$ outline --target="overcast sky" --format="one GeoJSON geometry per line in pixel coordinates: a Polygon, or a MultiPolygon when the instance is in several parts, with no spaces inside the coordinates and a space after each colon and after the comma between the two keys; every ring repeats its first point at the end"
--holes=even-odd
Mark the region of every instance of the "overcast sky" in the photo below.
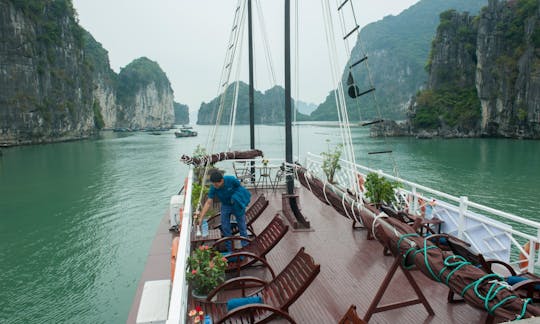
{"type": "MultiPolygon", "coordinates": [[[[136,58],[144,56],[159,63],[171,82],[176,101],[189,105],[192,118],[203,101],[208,102],[217,95],[219,83],[237,0],[73,0],[80,22],[108,52],[112,69],[117,72],[136,58]]],[[[299,40],[298,89],[293,91],[301,100],[318,104],[322,102],[333,87],[324,30],[321,1],[328,1],[334,13],[338,0],[299,0],[299,40]]],[[[253,0],[253,7],[262,9],[277,84],[283,85],[283,1],[269,0],[253,0]]],[[[353,1],[358,23],[361,27],[390,15],[396,15],[419,0],[393,0],[353,1]]],[[[270,78],[261,41],[256,41],[255,52],[256,69],[255,76],[256,89],[265,90],[274,85],[270,78]]],[[[243,49],[241,80],[247,81],[247,39],[243,49]]],[[[341,56],[340,74],[346,58],[344,42],[338,38],[336,44],[341,56]]],[[[254,11],[254,37],[261,39],[258,11],[254,11]]],[[[342,34],[338,16],[334,15],[335,33],[342,34]]],[[[354,25],[348,13],[345,17],[348,30],[354,25]]],[[[291,0],[291,11],[294,12],[295,0],[291,0]]],[[[346,12],[351,13],[350,5],[346,5],[346,12]]],[[[354,46],[355,36],[349,46],[354,46]]],[[[293,16],[292,28],[296,24],[293,16]]]]}

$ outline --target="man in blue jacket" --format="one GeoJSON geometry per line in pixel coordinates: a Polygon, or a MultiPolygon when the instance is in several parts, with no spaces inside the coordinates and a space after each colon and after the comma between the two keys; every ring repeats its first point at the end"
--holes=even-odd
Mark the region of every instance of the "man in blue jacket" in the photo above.
{"type": "MultiPolygon", "coordinates": [[[[228,237],[232,235],[231,228],[231,224],[230,215],[234,214],[238,225],[240,236],[248,238],[245,214],[246,207],[249,203],[251,198],[251,193],[241,185],[239,181],[235,176],[229,175],[223,176],[221,172],[217,170],[213,170],[210,174],[210,180],[211,184],[208,194],[208,198],[203,207],[197,223],[200,225],[206,213],[210,208],[216,195],[221,203],[221,230],[224,237],[228,237]]],[[[230,252],[232,249],[230,242],[227,242],[227,248],[230,252]]],[[[242,240],[242,246],[248,243],[242,240]]]]}

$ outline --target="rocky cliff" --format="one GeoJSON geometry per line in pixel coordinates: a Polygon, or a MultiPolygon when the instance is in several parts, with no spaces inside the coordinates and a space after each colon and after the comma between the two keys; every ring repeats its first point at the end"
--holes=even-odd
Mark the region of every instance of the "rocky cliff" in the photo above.
{"type": "Polygon", "coordinates": [[[417,95],[410,108],[410,131],[415,134],[428,132],[432,135],[453,136],[494,136],[524,138],[540,138],[540,33],[539,8],[537,0],[498,1],[490,0],[488,7],[484,8],[479,16],[474,19],[467,15],[448,12],[441,15],[441,21],[428,64],[430,75],[427,89],[417,95]]]}
{"type": "Polygon", "coordinates": [[[175,124],[182,124],[184,125],[189,124],[190,120],[189,119],[189,107],[186,105],[175,102],[174,101],[174,106],[175,124]]]}
{"type": "Polygon", "coordinates": [[[422,133],[421,137],[427,137],[426,133],[448,137],[479,136],[480,105],[474,81],[476,70],[477,55],[476,57],[477,19],[466,13],[461,13],[451,10],[441,14],[436,36],[433,41],[427,68],[429,72],[427,88],[419,92],[413,99],[409,112],[411,118],[410,131],[414,134],[422,133]]]}
{"type": "Polygon", "coordinates": [[[120,109],[116,101],[116,90],[118,81],[118,77],[110,67],[108,52],[104,49],[100,43],[95,40],[91,34],[85,31],[84,34],[84,49],[85,61],[91,72],[91,78],[94,84],[93,90],[92,103],[93,110],[95,116],[97,128],[111,129],[116,127],[117,119],[117,113],[120,109]]]}
{"type": "Polygon", "coordinates": [[[118,76],[118,86],[117,101],[121,107],[118,114],[117,126],[132,129],[153,128],[168,125],[169,126],[174,123],[173,92],[168,79],[157,63],[146,58],[142,57],[134,61],[121,70],[118,76]]]}
{"type": "MultiPolygon", "coordinates": [[[[370,77],[372,78],[377,102],[374,101],[373,93],[360,97],[356,100],[346,97],[349,117],[350,121],[366,120],[377,118],[405,119],[411,97],[424,86],[428,78],[428,74],[424,68],[429,56],[431,43],[435,35],[439,20],[440,13],[452,9],[462,12],[466,11],[472,14],[478,13],[482,7],[487,4],[487,0],[421,0],[412,6],[396,16],[387,16],[381,20],[367,25],[362,29],[351,53],[350,60],[344,69],[342,82],[346,84],[350,71],[361,93],[371,87],[370,77]],[[368,57],[367,61],[352,68],[348,67],[363,57],[365,52],[368,57]]],[[[337,113],[333,91],[311,116],[314,120],[337,120],[337,113]]]]}
{"type": "Polygon", "coordinates": [[[93,84],[90,78],[90,71],[84,60],[84,47],[83,32],[74,19],[74,11],[70,1],[16,1],[0,0],[0,90],[0,142],[5,145],[27,144],[88,137],[95,132],[94,117],[92,105],[92,94],[93,84]]]}
{"type": "Polygon", "coordinates": [[[0,0],[0,107],[0,146],[40,143],[86,138],[96,134],[99,129],[121,127],[140,128],[172,125],[174,120],[172,90],[166,76],[156,63],[144,58],[132,63],[136,73],[129,73],[132,68],[129,64],[118,77],[110,68],[107,52],[85,31],[78,24],[75,11],[70,0],[43,1],[33,0],[24,1],[0,0]],[[141,64],[151,68],[142,72],[137,69],[141,64]]]}
{"type": "Polygon", "coordinates": [[[481,130],[483,134],[494,136],[536,138],[540,138],[540,8],[537,0],[502,1],[490,0],[489,5],[482,13],[479,20],[477,49],[478,59],[476,74],[476,85],[482,109],[481,130]]]}

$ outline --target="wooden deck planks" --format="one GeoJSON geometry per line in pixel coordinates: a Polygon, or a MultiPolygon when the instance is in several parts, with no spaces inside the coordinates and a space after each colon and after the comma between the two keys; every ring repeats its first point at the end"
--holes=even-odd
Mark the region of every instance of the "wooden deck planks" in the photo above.
{"type": "MultiPolygon", "coordinates": [[[[375,240],[370,241],[366,240],[367,230],[351,230],[351,221],[338,214],[330,207],[323,204],[302,187],[299,191],[302,212],[311,223],[313,231],[289,231],[267,256],[269,262],[278,274],[303,245],[307,251],[321,266],[321,272],[312,284],[296,302],[290,307],[289,312],[298,323],[337,323],[351,304],[356,304],[359,317],[364,317],[369,306],[393,261],[393,257],[383,255],[383,246],[375,240]]],[[[417,271],[413,271],[413,275],[435,312],[435,316],[430,317],[422,304],[374,314],[369,323],[482,323],[485,319],[485,313],[465,304],[448,304],[446,300],[448,289],[444,284],[436,283],[417,271]]],[[[416,294],[401,271],[398,270],[382,300],[381,305],[415,299],[416,294]]],[[[281,208],[281,194],[269,192],[265,193],[271,204],[254,224],[255,231],[260,232],[281,208]]]]}

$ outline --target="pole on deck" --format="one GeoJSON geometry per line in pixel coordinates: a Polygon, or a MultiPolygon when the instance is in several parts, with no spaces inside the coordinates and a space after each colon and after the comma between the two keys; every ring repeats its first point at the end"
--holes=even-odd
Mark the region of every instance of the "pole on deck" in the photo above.
{"type": "MultiPolygon", "coordinates": [[[[284,79],[285,87],[285,155],[285,159],[288,164],[293,164],[292,151],[292,127],[291,90],[291,70],[290,47],[290,0],[285,0],[285,16],[284,20],[285,24],[285,42],[284,46],[285,50],[285,81],[284,79]]],[[[289,194],[294,194],[294,180],[289,171],[286,176],[287,192],[289,194]]]]}
{"type": "MultiPolygon", "coordinates": [[[[254,116],[254,87],[253,48],[252,18],[252,1],[248,0],[248,28],[249,68],[249,111],[250,133],[250,149],[253,150],[255,149],[255,139],[254,116]]],[[[255,181],[254,177],[255,173],[254,161],[251,161],[251,167],[252,181],[255,181]]]]}

